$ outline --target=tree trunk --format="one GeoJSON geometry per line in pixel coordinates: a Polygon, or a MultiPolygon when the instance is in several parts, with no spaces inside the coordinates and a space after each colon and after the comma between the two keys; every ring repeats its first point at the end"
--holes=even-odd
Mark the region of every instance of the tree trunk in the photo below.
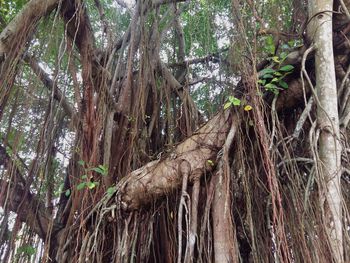
{"type": "Polygon", "coordinates": [[[320,189],[320,200],[323,214],[323,218],[332,251],[334,262],[344,262],[343,255],[342,226],[342,197],[340,179],[341,181],[341,146],[340,141],[337,90],[333,51],[332,25],[333,1],[321,0],[323,1],[309,1],[311,24],[310,22],[308,34],[316,50],[315,58],[316,78],[317,123],[320,131],[319,140],[318,158],[317,162],[318,182],[320,189]]]}

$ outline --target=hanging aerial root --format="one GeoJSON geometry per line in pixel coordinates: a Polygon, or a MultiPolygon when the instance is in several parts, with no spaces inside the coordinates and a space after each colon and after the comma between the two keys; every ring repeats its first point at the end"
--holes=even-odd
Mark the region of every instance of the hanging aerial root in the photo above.
{"type": "Polygon", "coordinates": [[[230,181],[230,167],[228,155],[230,149],[238,126],[238,121],[233,121],[229,132],[222,150],[222,156],[220,159],[218,166],[218,170],[215,176],[215,184],[214,197],[212,205],[213,228],[214,236],[213,245],[214,243],[214,250],[215,262],[239,262],[238,257],[238,247],[235,235],[235,231],[232,218],[231,211],[230,181]]]}

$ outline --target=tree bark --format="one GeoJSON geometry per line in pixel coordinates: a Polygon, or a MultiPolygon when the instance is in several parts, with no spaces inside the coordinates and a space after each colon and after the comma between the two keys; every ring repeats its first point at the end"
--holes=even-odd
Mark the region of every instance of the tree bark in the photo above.
{"type": "Polygon", "coordinates": [[[235,229],[232,218],[231,213],[232,208],[230,192],[230,169],[228,153],[232,143],[238,126],[237,122],[232,122],[231,128],[223,147],[223,155],[218,166],[218,170],[215,176],[215,186],[212,210],[213,224],[213,230],[214,240],[213,238],[215,262],[218,263],[234,263],[239,262],[238,255],[238,248],[236,247],[235,236],[235,229]]]}
{"type": "Polygon", "coordinates": [[[309,2],[309,12],[311,20],[308,30],[309,37],[313,42],[316,48],[315,61],[316,75],[317,113],[317,120],[320,131],[318,154],[319,154],[318,167],[319,186],[321,191],[320,195],[321,207],[323,210],[323,218],[333,256],[333,262],[343,262],[342,220],[342,198],[340,181],[341,179],[341,149],[339,131],[339,124],[337,94],[337,90],[333,51],[332,26],[333,1],[326,0],[318,1],[314,0],[309,2]]]}
{"type": "Polygon", "coordinates": [[[166,157],[160,157],[160,159],[149,163],[142,167],[132,172],[120,182],[121,187],[120,194],[121,201],[124,209],[129,210],[139,209],[143,205],[149,204],[152,201],[180,187],[182,179],[179,173],[179,166],[184,160],[191,164],[191,174],[203,173],[206,170],[210,170],[212,166],[207,160],[215,160],[217,152],[221,148],[225,141],[229,127],[230,112],[226,111],[219,113],[191,136],[181,143],[177,145],[173,151],[168,153],[163,153],[166,157]]]}

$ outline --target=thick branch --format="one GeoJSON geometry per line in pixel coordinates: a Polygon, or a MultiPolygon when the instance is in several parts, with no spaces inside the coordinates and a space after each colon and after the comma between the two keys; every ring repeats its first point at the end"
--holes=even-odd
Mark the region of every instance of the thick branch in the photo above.
{"type": "MultiPolygon", "coordinates": [[[[6,27],[0,34],[0,57],[12,49],[13,50],[15,46],[19,44],[23,45],[33,32],[37,23],[40,19],[42,17],[53,10],[57,5],[59,1],[57,0],[32,0],[28,2],[16,16],[6,27]],[[20,43],[18,42],[19,38],[21,40],[20,43]]],[[[18,46],[18,51],[21,51],[21,47],[18,46]]]]}
{"type": "MultiPolygon", "coordinates": [[[[18,184],[11,183],[0,179],[0,189],[2,189],[2,193],[0,196],[0,206],[4,207],[5,210],[9,210],[15,212],[18,216],[21,222],[26,223],[40,238],[45,239],[50,229],[51,220],[51,216],[49,212],[41,201],[39,201],[37,197],[29,192],[28,191],[27,195],[25,189],[18,184]]],[[[61,228],[55,223],[52,230],[53,234],[61,228]]]]}
{"type": "Polygon", "coordinates": [[[124,209],[129,210],[137,209],[144,205],[149,203],[180,187],[182,180],[182,176],[179,172],[179,166],[183,161],[187,161],[191,167],[191,174],[197,174],[201,171],[204,172],[211,169],[211,163],[207,160],[215,160],[218,151],[224,143],[226,138],[230,123],[230,114],[227,110],[226,112],[221,112],[214,117],[190,137],[176,146],[174,150],[166,154],[158,160],[151,162],[144,166],[132,172],[121,181],[120,198],[124,209]]]}
{"type": "Polygon", "coordinates": [[[44,203],[39,200],[35,195],[25,190],[25,180],[19,170],[15,163],[7,153],[5,148],[0,143],[0,164],[13,169],[13,176],[9,182],[0,178],[0,206],[7,210],[17,213],[20,220],[25,223],[41,238],[45,240],[46,236],[50,230],[50,226],[52,223],[52,233],[56,233],[61,228],[58,224],[51,221],[52,218],[44,203]]]}

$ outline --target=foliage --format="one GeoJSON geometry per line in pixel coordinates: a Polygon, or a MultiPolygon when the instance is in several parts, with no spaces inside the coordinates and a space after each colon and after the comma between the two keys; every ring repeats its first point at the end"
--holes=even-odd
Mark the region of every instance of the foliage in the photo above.
{"type": "Polygon", "coordinates": [[[253,109],[254,108],[250,105],[245,103],[245,101],[243,104],[241,100],[233,96],[228,96],[228,103],[227,101],[224,105],[224,110],[225,110],[232,106],[242,106],[240,105],[244,104],[244,108],[243,106],[244,111],[249,111],[253,109]]]}
{"type": "Polygon", "coordinates": [[[24,4],[25,4],[29,1],[27,0],[16,0],[10,1],[4,0],[0,0],[0,18],[2,21],[0,24],[0,31],[2,31],[8,22],[20,11],[24,4]]]}
{"type": "Polygon", "coordinates": [[[17,250],[17,252],[16,256],[19,257],[29,257],[29,258],[34,255],[35,255],[36,251],[36,250],[33,246],[29,245],[24,245],[20,246],[17,250]]]}
{"type": "Polygon", "coordinates": [[[81,190],[85,188],[90,189],[90,190],[95,188],[95,187],[99,186],[100,182],[98,181],[92,181],[93,178],[92,175],[87,175],[90,174],[90,171],[93,171],[103,176],[108,176],[108,169],[107,167],[103,165],[99,165],[96,167],[89,167],[83,160],[79,160],[78,163],[78,164],[84,168],[84,173],[81,177],[82,181],[83,179],[85,181],[80,182],[76,187],[77,190],[81,190]]]}
{"type": "Polygon", "coordinates": [[[266,90],[278,95],[280,90],[287,89],[288,85],[284,80],[285,77],[293,72],[294,66],[290,65],[282,65],[283,61],[284,61],[285,57],[281,59],[279,57],[275,56],[270,59],[278,65],[277,69],[270,68],[266,68],[259,72],[260,76],[258,82],[258,83],[262,85],[266,90]]]}

